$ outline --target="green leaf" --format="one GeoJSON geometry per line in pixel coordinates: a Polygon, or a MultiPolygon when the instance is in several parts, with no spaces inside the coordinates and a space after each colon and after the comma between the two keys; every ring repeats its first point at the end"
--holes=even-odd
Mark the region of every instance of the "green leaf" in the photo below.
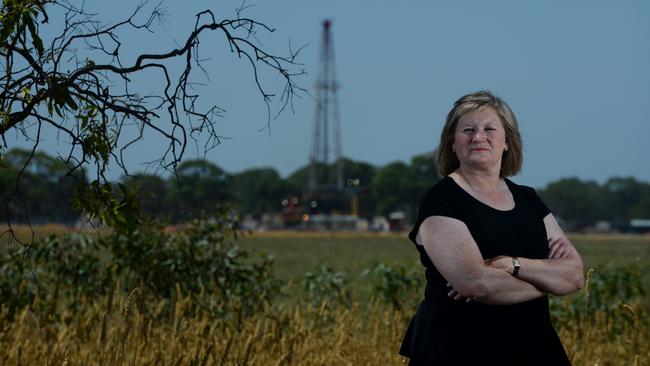
{"type": "Polygon", "coordinates": [[[57,103],[54,104],[54,109],[56,113],[59,117],[63,118],[64,116],[62,112],[59,107],[59,104],[57,103]]]}
{"type": "Polygon", "coordinates": [[[37,50],[39,54],[39,56],[42,56],[44,49],[42,41],[38,36],[37,34],[33,34],[32,36],[33,38],[32,42],[34,46],[37,50]]]}
{"type": "Polygon", "coordinates": [[[67,91],[64,91],[61,95],[65,103],[69,105],[71,109],[76,110],[78,109],[78,106],[74,100],[71,96],[67,91]]]}
{"type": "Polygon", "coordinates": [[[30,96],[30,89],[27,87],[25,87],[21,89],[21,96],[24,100],[25,99],[30,96]]]}
{"type": "Polygon", "coordinates": [[[86,115],[80,115],[78,116],[82,123],[81,124],[81,129],[82,131],[86,129],[88,126],[89,121],[89,117],[86,115]]]}
{"type": "Polygon", "coordinates": [[[32,43],[38,52],[39,56],[42,56],[44,50],[42,41],[38,34],[38,31],[36,30],[36,26],[33,19],[28,15],[23,16],[23,20],[26,24],[30,32],[32,39],[32,43]]]}

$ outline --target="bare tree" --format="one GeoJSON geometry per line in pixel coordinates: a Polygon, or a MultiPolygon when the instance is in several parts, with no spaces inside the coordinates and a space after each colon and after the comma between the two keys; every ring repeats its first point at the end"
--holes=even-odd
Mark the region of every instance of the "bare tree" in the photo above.
{"type": "MultiPolygon", "coordinates": [[[[294,96],[307,91],[296,84],[295,78],[304,73],[296,59],[301,49],[281,55],[266,51],[258,40],[259,34],[275,31],[263,23],[243,16],[244,4],[236,10],[233,19],[218,20],[210,9],[196,14],[194,27],[181,44],[165,52],[134,55],[125,51],[119,36],[127,32],[154,32],[154,26],[164,19],[165,11],[160,5],[152,7],[143,2],[123,21],[103,26],[97,15],[66,1],[36,0],[4,1],[1,11],[0,50],[2,70],[0,74],[0,134],[2,138],[0,152],[8,147],[7,136],[11,130],[20,133],[31,141],[32,153],[40,146],[42,128],[53,128],[68,141],[67,153],[61,159],[70,166],[70,175],[89,166],[95,166],[96,175],[79,193],[78,207],[108,224],[118,224],[126,220],[118,210],[128,206],[114,197],[108,180],[104,175],[110,163],[114,161],[127,176],[128,168],[124,158],[129,148],[141,140],[145,132],[154,132],[166,140],[164,153],[154,163],[173,172],[185,153],[188,141],[200,139],[206,151],[219,144],[222,138],[215,127],[224,110],[215,105],[201,108],[200,96],[193,87],[195,72],[207,73],[199,56],[203,40],[212,32],[225,36],[223,46],[239,59],[248,64],[258,92],[268,111],[267,125],[273,116],[292,106],[294,96]],[[140,87],[135,80],[146,72],[149,79],[153,74],[165,87],[149,91],[145,95],[138,94],[140,87]],[[284,82],[278,93],[270,93],[260,79],[265,71],[278,75],[284,82]],[[46,40],[40,30],[52,21],[61,22],[60,32],[46,40]],[[138,132],[133,134],[123,132],[134,127],[138,132]],[[183,66],[179,68],[171,64],[180,61],[183,66]],[[63,18],[55,19],[53,13],[63,18]]],[[[17,181],[15,199],[20,199],[20,189],[17,181]]]]}

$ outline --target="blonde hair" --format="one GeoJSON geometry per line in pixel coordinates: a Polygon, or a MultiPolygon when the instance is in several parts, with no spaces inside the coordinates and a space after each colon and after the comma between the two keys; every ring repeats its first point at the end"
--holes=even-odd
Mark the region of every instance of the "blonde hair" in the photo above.
{"type": "Polygon", "coordinates": [[[449,113],[444,127],[441,134],[440,141],[437,151],[437,164],[438,174],[442,176],[448,175],[457,169],[461,165],[455,153],[452,151],[457,123],[463,115],[471,111],[477,110],[487,106],[494,108],[500,118],[505,131],[508,150],[503,152],[500,173],[501,178],[517,174],[521,169],[523,161],[523,148],[517,120],[513,112],[507,104],[502,99],[488,91],[484,90],[466,95],[457,100],[449,113]]]}

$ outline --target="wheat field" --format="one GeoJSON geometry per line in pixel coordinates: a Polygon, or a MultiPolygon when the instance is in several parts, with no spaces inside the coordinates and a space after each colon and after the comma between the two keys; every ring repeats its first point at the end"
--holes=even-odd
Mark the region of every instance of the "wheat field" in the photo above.
{"type": "MultiPolygon", "coordinates": [[[[90,300],[83,297],[59,301],[56,296],[43,295],[11,315],[5,305],[0,303],[0,364],[6,365],[272,365],[403,365],[408,361],[397,354],[403,335],[414,309],[399,310],[388,304],[365,295],[359,269],[373,261],[395,261],[415,266],[417,257],[405,245],[403,236],[358,236],[354,235],[322,236],[289,235],[285,234],[245,237],[241,244],[250,250],[265,251],[275,255],[277,276],[290,280],[319,263],[325,263],[350,275],[350,287],[354,289],[351,304],[323,302],[317,305],[301,300],[298,289],[284,288],[290,300],[265,305],[253,315],[239,310],[235,299],[228,316],[219,316],[197,309],[194,298],[176,289],[173,301],[163,300],[139,287],[123,292],[116,290],[101,298],[90,300]]],[[[576,295],[587,306],[554,318],[555,326],[574,366],[650,365],[650,321],[646,301],[626,303],[612,299],[607,310],[592,309],[588,305],[593,298],[589,285],[576,295]]],[[[573,236],[573,240],[585,259],[587,267],[612,261],[623,265],[634,258],[640,258],[646,269],[643,276],[647,285],[650,239],[645,237],[601,237],[573,236]]],[[[560,302],[559,308],[569,303],[560,302]]]]}
{"type": "MultiPolygon", "coordinates": [[[[139,303],[139,288],[117,299],[105,298],[103,303],[81,303],[77,313],[61,312],[55,320],[51,314],[43,316],[25,307],[16,317],[14,322],[2,325],[0,336],[0,360],[3,365],[210,365],[402,365],[406,360],[397,355],[397,349],[410,315],[377,302],[364,305],[355,302],[350,308],[332,307],[325,303],[316,309],[308,305],[276,309],[268,308],[263,313],[238,319],[219,320],[206,315],[193,316],[185,312],[193,299],[185,297],[177,301],[170,314],[170,304],[161,302],[147,306],[139,303]]],[[[577,326],[556,326],[574,365],[650,365],[650,327],[643,309],[639,307],[625,306],[614,317],[599,313],[590,314],[584,319],[579,319],[577,326]],[[612,331],[618,323],[620,331],[612,331]]]]}

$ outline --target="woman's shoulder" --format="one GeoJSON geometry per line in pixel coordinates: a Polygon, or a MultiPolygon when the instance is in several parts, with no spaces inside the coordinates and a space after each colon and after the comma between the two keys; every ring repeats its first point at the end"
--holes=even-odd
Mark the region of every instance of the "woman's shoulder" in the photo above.
{"type": "Polygon", "coordinates": [[[540,216],[544,217],[551,212],[542,199],[538,194],[535,188],[529,186],[517,184],[513,182],[509,179],[505,177],[505,180],[509,187],[516,201],[518,196],[522,196],[526,197],[525,202],[530,202],[534,207],[540,216]]]}
{"type": "Polygon", "coordinates": [[[457,204],[459,195],[458,186],[454,183],[453,179],[447,176],[444,176],[430,187],[423,196],[421,202],[421,207],[442,206],[453,206],[457,204]]]}
{"type": "Polygon", "coordinates": [[[453,187],[453,180],[448,176],[442,177],[436,182],[426,191],[425,196],[429,196],[444,195],[449,194],[453,187]]]}
{"type": "Polygon", "coordinates": [[[516,183],[511,180],[508,178],[504,178],[504,180],[508,186],[511,191],[515,190],[516,191],[523,192],[527,194],[531,194],[531,193],[536,195],[536,191],[533,187],[521,184],[516,183]]]}
{"type": "Polygon", "coordinates": [[[433,184],[426,192],[420,202],[417,219],[413,228],[409,235],[409,237],[413,243],[417,244],[416,238],[421,224],[425,219],[431,216],[445,216],[461,220],[462,216],[459,210],[457,201],[458,199],[455,190],[453,180],[446,175],[433,184]]]}

